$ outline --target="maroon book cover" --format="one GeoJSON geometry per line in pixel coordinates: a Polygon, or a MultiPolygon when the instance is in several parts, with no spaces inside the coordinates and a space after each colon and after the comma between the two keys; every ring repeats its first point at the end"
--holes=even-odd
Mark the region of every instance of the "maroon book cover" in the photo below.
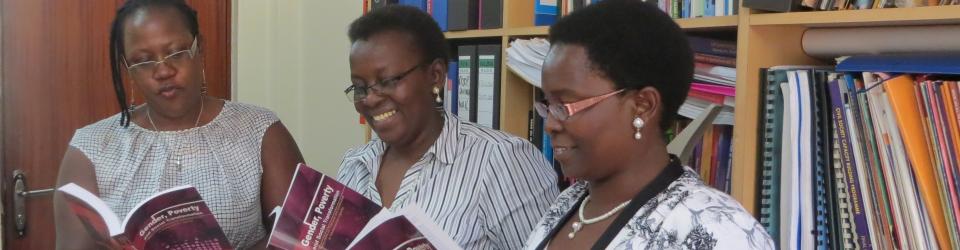
{"type": "Polygon", "coordinates": [[[57,190],[64,193],[68,205],[77,215],[81,222],[97,243],[103,246],[121,247],[125,249],[232,249],[228,240],[211,212],[195,187],[187,186],[176,187],[161,192],[135,206],[123,221],[100,199],[88,191],[77,185],[70,183],[57,190]]]}
{"type": "Polygon", "coordinates": [[[297,168],[286,197],[271,234],[268,247],[272,249],[345,249],[357,236],[370,219],[381,210],[380,206],[331,178],[301,163],[297,168]]]}

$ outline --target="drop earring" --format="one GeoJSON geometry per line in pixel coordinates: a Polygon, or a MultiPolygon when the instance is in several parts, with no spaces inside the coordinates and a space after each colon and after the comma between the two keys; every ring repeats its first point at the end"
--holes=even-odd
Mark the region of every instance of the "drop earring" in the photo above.
{"type": "Polygon", "coordinates": [[[443,101],[440,95],[440,88],[435,86],[432,91],[433,93],[436,97],[435,102],[439,104],[441,104],[443,101]]]}
{"type": "Polygon", "coordinates": [[[638,116],[633,120],[632,124],[636,131],[633,138],[639,141],[642,137],[642,135],[640,131],[643,127],[644,125],[644,121],[638,116]]]}
{"type": "Polygon", "coordinates": [[[130,95],[129,93],[130,100],[128,106],[128,112],[132,113],[136,108],[134,92],[133,94],[133,89],[131,86],[130,95]]]}
{"type": "Polygon", "coordinates": [[[208,91],[207,84],[205,78],[205,69],[202,69],[202,77],[201,94],[202,96],[206,96],[208,91]]]}

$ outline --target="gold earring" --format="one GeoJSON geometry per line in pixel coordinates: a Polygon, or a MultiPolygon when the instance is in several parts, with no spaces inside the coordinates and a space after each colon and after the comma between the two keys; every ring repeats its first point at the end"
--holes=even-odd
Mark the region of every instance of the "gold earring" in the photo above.
{"type": "Polygon", "coordinates": [[[440,95],[440,88],[435,86],[433,89],[433,94],[437,95],[436,96],[435,102],[439,104],[443,102],[443,101],[440,95]]]}

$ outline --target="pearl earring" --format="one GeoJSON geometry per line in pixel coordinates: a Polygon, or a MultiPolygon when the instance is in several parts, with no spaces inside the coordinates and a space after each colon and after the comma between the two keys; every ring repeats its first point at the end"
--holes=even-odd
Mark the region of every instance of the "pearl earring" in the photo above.
{"type": "Polygon", "coordinates": [[[642,137],[642,135],[640,131],[643,126],[644,126],[644,122],[639,116],[635,118],[632,123],[633,127],[635,127],[636,131],[635,135],[634,133],[634,138],[639,141],[642,137]]]}
{"type": "Polygon", "coordinates": [[[443,102],[442,98],[440,96],[440,88],[435,86],[432,91],[436,96],[435,102],[439,104],[443,102]]]}

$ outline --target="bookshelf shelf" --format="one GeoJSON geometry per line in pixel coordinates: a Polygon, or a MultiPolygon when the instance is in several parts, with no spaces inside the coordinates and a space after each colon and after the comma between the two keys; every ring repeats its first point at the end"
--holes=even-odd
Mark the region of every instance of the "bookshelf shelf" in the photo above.
{"type": "Polygon", "coordinates": [[[682,19],[675,19],[681,28],[688,30],[721,30],[728,29],[732,30],[736,28],[739,22],[737,14],[732,16],[706,17],[682,19]]]}
{"type": "MultiPolygon", "coordinates": [[[[549,30],[549,26],[530,26],[526,27],[522,27],[482,30],[452,31],[444,33],[448,39],[461,39],[484,38],[504,36],[513,37],[536,36],[546,36],[549,30]]],[[[739,19],[735,14],[734,16],[709,17],[682,19],[675,19],[682,29],[689,30],[732,30],[736,29],[739,19]]]]}
{"type": "Polygon", "coordinates": [[[512,28],[507,30],[506,35],[511,37],[526,36],[544,36],[548,35],[549,31],[549,26],[531,26],[533,27],[528,27],[512,28]]]}
{"type": "Polygon", "coordinates": [[[486,30],[472,30],[458,31],[454,31],[444,32],[446,38],[451,39],[462,39],[477,38],[500,37],[505,34],[505,29],[488,29],[486,30]]]}
{"type": "Polygon", "coordinates": [[[894,8],[878,9],[831,11],[800,12],[782,13],[768,13],[750,14],[749,19],[750,26],[793,25],[800,25],[808,27],[846,27],[869,26],[908,25],[953,24],[960,24],[960,5],[952,6],[937,6],[906,8],[894,8]]]}

